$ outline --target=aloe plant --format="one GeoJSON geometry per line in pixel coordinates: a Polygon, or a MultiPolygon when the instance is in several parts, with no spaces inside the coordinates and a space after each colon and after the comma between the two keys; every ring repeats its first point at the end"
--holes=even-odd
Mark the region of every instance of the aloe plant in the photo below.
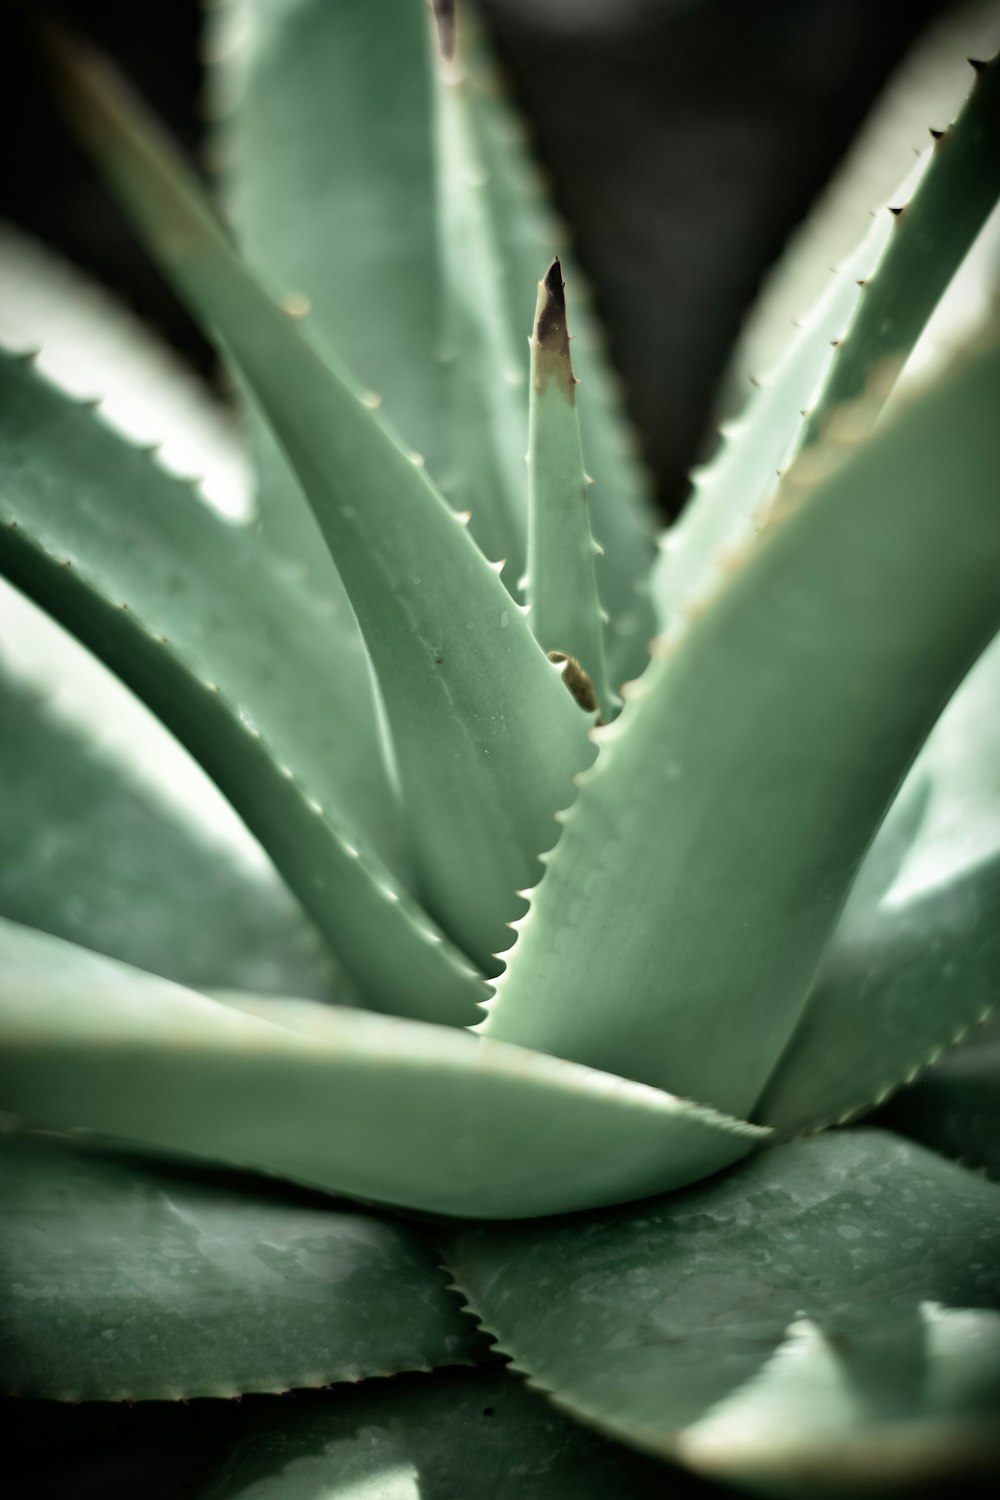
{"type": "Polygon", "coordinates": [[[883,213],[702,472],[681,520],[659,540],[589,315],[469,16],[414,0],[246,0],[215,15],[210,52],[229,229],[193,172],[121,80],[74,41],[48,38],[60,98],[169,277],[215,339],[239,389],[257,482],[250,510],[228,518],[179,470],[196,460],[216,482],[240,470],[228,437],[130,323],[28,246],[3,242],[10,351],[2,356],[2,570],[61,630],[9,595],[29,656],[3,667],[8,864],[0,886],[2,1248],[9,1293],[0,1312],[2,1386],[22,1398],[20,1460],[37,1479],[53,1443],[127,1492],[254,1496],[661,1495],[664,1483],[733,1484],[775,1494],[947,1483],[997,1462],[1000,1394],[1000,1189],[968,1166],[993,1166],[997,1050],[989,1035],[924,1071],[991,1012],[1000,981],[1000,783],[997,778],[1000,326],[992,312],[930,379],[899,375],[996,204],[999,69],[977,62],[967,103],[930,148],[910,197],[883,213]],[[916,1075],[891,1130],[857,1120],[916,1075]],[[36,638],[57,668],[57,694],[24,677],[36,638]],[[158,721],[113,687],[80,646],[104,663],[158,721]]]}

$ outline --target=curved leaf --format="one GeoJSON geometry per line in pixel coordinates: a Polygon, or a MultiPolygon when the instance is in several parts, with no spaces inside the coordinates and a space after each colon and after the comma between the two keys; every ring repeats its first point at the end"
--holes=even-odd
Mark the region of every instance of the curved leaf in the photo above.
{"type": "Polygon", "coordinates": [[[919,819],[904,848],[889,852],[905,830],[897,813],[880,830],[832,940],[804,1014],[759,1104],[758,1118],[786,1132],[848,1117],[882,1099],[988,1014],[1000,999],[1000,644],[988,649],[947,707],[900,793],[904,826],[907,819],[906,803],[919,799],[919,819]],[[881,890],[871,877],[888,853],[898,866],[881,890]]]}
{"type": "Polygon", "coordinates": [[[974,75],[972,90],[956,122],[906,180],[890,208],[884,208],[797,333],[786,356],[729,430],[717,458],[697,475],[692,497],[675,528],[665,536],[653,586],[664,624],[670,624],[683,604],[693,605],[724,573],[726,553],[762,527],[778,488],[778,477],[799,450],[815,442],[840,405],[866,395],[865,420],[871,426],[926,324],[1000,196],[1000,160],[995,148],[1000,118],[1000,67],[993,65],[974,75]]]}
{"type": "Polygon", "coordinates": [[[850,1483],[912,1484],[996,1459],[1000,1448],[1000,1189],[887,1133],[847,1131],[770,1149],[718,1180],[668,1198],[566,1223],[473,1228],[453,1237],[448,1260],[473,1310],[524,1372],[575,1414],[641,1448],[678,1459],[711,1476],[772,1491],[798,1483],[842,1493],[850,1483]]]}
{"type": "Polygon", "coordinates": [[[428,909],[479,963],[485,964],[507,944],[506,922],[523,908],[516,893],[535,879],[538,852],[554,840],[553,813],[572,798],[571,776],[592,759],[584,717],[568,696],[499,578],[422,471],[359,394],[352,380],[318,352],[257,283],[238,257],[200,193],[195,179],[120,84],[83,53],[67,52],[65,87],[77,123],[172,278],[192,306],[210,321],[250,383],[302,482],[347,589],[373,661],[388,722],[422,889],[428,909]]]}
{"type": "Polygon", "coordinates": [[[482,986],[463,956],[451,948],[374,854],[360,855],[341,808],[371,806],[386,775],[372,745],[356,744],[326,717],[331,706],[349,721],[355,705],[349,664],[326,706],[316,707],[316,683],[334,679],[307,617],[295,614],[267,556],[249,537],[233,532],[173,479],[97,424],[91,414],[48,389],[23,363],[0,358],[4,482],[0,558],[7,576],[42,604],[121,676],[191,751],[258,837],[369,1003],[465,1025],[475,1017],[482,986]],[[321,749],[345,744],[345,762],[331,760],[321,782],[335,794],[325,807],[313,786],[298,779],[299,707],[304,742],[311,722],[323,726],[306,761],[311,770],[321,749]]]}
{"type": "Polygon", "coordinates": [[[7,1392],[72,1401],[171,1399],[287,1389],[475,1360],[476,1340],[425,1248],[402,1224],[324,1202],[268,1200],[266,1183],[244,1185],[206,1179],[76,1147],[56,1138],[0,1137],[0,1187],[5,1208],[0,1233],[0,1262],[7,1291],[0,1313],[0,1385],[7,1392]]]}
{"type": "MultiPolygon", "coordinates": [[[[386,1500],[454,1500],[471,1494],[486,1500],[562,1500],[660,1500],[665,1476],[662,1467],[607,1441],[575,1423],[505,1373],[449,1371],[296,1398],[294,1407],[274,1401],[254,1412],[258,1425],[238,1444],[203,1500],[352,1500],[361,1495],[386,1500]]],[[[693,1481],[680,1482],[678,1494],[693,1490],[693,1481]]]]}
{"type": "Polygon", "coordinates": [[[0,953],[0,1107],[46,1124],[73,1126],[271,1173],[330,1191],[442,1213],[502,1217],[560,1212],[665,1190],[724,1167],[767,1139],[767,1133],[644,1087],[513,1048],[481,1042],[468,1033],[318,1004],[304,1023],[302,1001],[286,1026],[261,1020],[37,933],[4,923],[0,953]]]}
{"type": "Polygon", "coordinates": [[[575,388],[578,383],[572,369],[565,291],[560,264],[554,260],[541,283],[531,343],[531,381],[528,452],[528,570],[525,578],[531,631],[545,651],[569,656],[585,670],[603,718],[612,719],[614,699],[606,677],[602,620],[595,579],[596,546],[591,529],[587,494],[588,480],[583,467],[575,388]]]}
{"type": "Polygon", "coordinates": [[[57,705],[7,672],[0,661],[0,784],[4,789],[0,902],[1,915],[197,988],[225,985],[265,992],[295,992],[320,998],[330,993],[333,968],[314,931],[272,871],[248,863],[218,839],[213,840],[141,782],[96,738],[64,719],[57,705]]]}
{"type": "MultiPolygon", "coordinates": [[[[907,404],[846,458],[833,447],[805,454],[784,482],[784,506],[703,615],[671,640],[614,725],[594,732],[603,750],[569,811],[483,1029],[489,1035],[631,1076],[743,1115],[751,1111],[802,1014],[821,958],[864,854],[935,717],[1000,625],[1000,514],[994,481],[1000,457],[1000,346],[994,340],[958,362],[948,379],[907,404]]],[[[842,414],[841,439],[849,443],[853,408],[842,414]]]]}
{"type": "MultiPolygon", "coordinates": [[[[425,455],[430,473],[443,478],[448,406],[444,398],[442,253],[436,226],[431,73],[423,7],[399,0],[374,6],[352,0],[332,6],[309,0],[278,8],[252,0],[224,0],[213,17],[210,52],[217,144],[230,216],[250,259],[310,305],[309,322],[375,392],[408,445],[425,455]]],[[[616,683],[641,671],[656,624],[645,583],[653,559],[652,515],[588,309],[576,307],[574,344],[587,466],[596,483],[591,495],[594,530],[605,551],[597,560],[599,589],[608,618],[608,652],[616,683]]],[[[512,336],[520,341],[530,329],[535,286],[563,237],[546,206],[481,36],[474,35],[466,5],[469,102],[484,170],[478,191],[488,205],[495,263],[512,336]]],[[[283,513],[271,525],[293,525],[290,494],[280,495],[279,457],[263,438],[262,500],[283,513]]],[[[527,384],[521,371],[508,391],[523,411],[527,384]]],[[[459,509],[478,511],[472,495],[446,492],[459,509]]],[[[315,532],[302,550],[314,555],[315,532]]],[[[489,381],[501,382],[501,371],[488,371],[489,381]]],[[[575,287],[581,277],[566,265],[575,287]]]]}

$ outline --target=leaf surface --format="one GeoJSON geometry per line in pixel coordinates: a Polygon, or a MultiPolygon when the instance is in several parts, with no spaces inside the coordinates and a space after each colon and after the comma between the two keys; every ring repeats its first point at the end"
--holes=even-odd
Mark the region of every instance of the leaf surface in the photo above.
{"type": "Polygon", "coordinates": [[[897,867],[883,889],[871,888],[870,877],[901,830],[895,817],[879,831],[827,952],[804,1015],[761,1100],[757,1117],[786,1132],[847,1117],[877,1101],[915,1074],[993,1009],[1000,998],[1000,644],[994,644],[976,665],[936,725],[900,794],[902,800],[919,798],[919,820],[896,858],[897,867]]]}
{"type": "Polygon", "coordinates": [[[909,403],[859,448],[807,454],[785,480],[783,507],[704,614],[672,638],[614,725],[595,732],[603,749],[569,812],[484,1026],[486,1034],[630,1076],[745,1116],[753,1107],[804,1009],[818,966],[859,865],[904,775],[946,701],[1000,625],[1000,519],[995,479],[999,458],[1000,347],[993,341],[958,363],[948,379],[909,403]]]}
{"type": "Polygon", "coordinates": [[[578,383],[571,364],[565,290],[560,264],[555,260],[540,285],[531,345],[531,380],[528,451],[528,490],[529,502],[527,595],[531,630],[545,651],[566,654],[584,669],[603,718],[612,719],[615,700],[606,677],[602,617],[596,588],[595,565],[596,546],[591,529],[587,493],[589,481],[583,466],[575,388],[578,383]]]}
{"type": "Polygon", "coordinates": [[[646,1088],[446,1028],[300,1001],[287,1026],[253,1017],[38,933],[3,925],[0,1108],[49,1125],[72,1126],[288,1178],[329,1191],[441,1213],[506,1217],[558,1212],[665,1190],[725,1166],[767,1139],[767,1133],[646,1088]]]}
{"type": "Polygon", "coordinates": [[[261,864],[253,866],[219,839],[212,839],[135,777],[113,752],[61,715],[58,702],[29,687],[0,663],[0,784],[4,786],[3,859],[0,869],[0,914],[194,987],[227,985],[265,992],[297,992],[320,999],[330,994],[333,967],[316,934],[274,873],[261,864]]]}
{"type": "Polygon", "coordinates": [[[529,1378],[575,1414],[643,1449],[681,1460],[707,1475],[776,1492],[795,1484],[841,1493],[851,1483],[905,1484],[948,1476],[996,1457],[1000,1376],[1000,1189],[886,1132],[850,1131],[776,1147],[718,1179],[664,1199],[560,1223],[475,1228],[457,1232],[448,1259],[471,1308],[529,1378]]]}
{"type": "MultiPolygon", "coordinates": [[[[375,393],[407,444],[425,456],[430,473],[441,482],[446,474],[443,254],[437,230],[431,58],[422,8],[400,0],[374,7],[357,0],[333,6],[310,0],[279,9],[251,0],[218,7],[210,77],[218,119],[216,130],[230,214],[246,254],[289,293],[303,294],[310,306],[308,322],[375,393]]],[[[589,309],[574,307],[575,349],[587,465],[596,482],[591,497],[595,531],[605,551],[596,564],[602,601],[609,614],[608,651],[616,682],[641,671],[655,623],[645,584],[653,556],[651,510],[589,309]]],[[[508,329],[518,348],[530,330],[535,287],[563,238],[543,197],[483,39],[465,8],[469,100],[483,177],[476,190],[485,202],[508,329]]],[[[273,446],[263,474],[262,499],[290,517],[290,497],[280,498],[273,446]]],[[[522,365],[505,393],[525,421],[527,385],[522,365]]],[[[476,517],[482,498],[443,487],[451,502],[476,517]]],[[[499,388],[505,372],[490,369],[486,378],[499,388]]],[[[581,277],[567,262],[567,274],[577,288],[581,277]]],[[[520,464],[523,436],[513,457],[520,464]]]]}
{"type": "Polygon", "coordinates": [[[365,405],[355,382],[313,345],[271,299],[236,255],[189,171],[123,86],[83,53],[67,53],[65,86],[79,127],[162,263],[192,307],[210,322],[252,387],[302,482],[348,592],[374,666],[391,733],[422,894],[429,911],[481,965],[507,944],[506,922],[523,908],[516,894],[535,877],[537,854],[554,841],[553,813],[572,798],[571,776],[592,759],[584,717],[566,693],[492,566],[387,425],[365,405]]]}
{"type": "Polygon", "coordinates": [[[298,614],[272,563],[250,536],[229,528],[179,483],[97,423],[93,415],[46,386],[23,362],[0,358],[4,482],[0,559],[7,576],[51,612],[127,682],[198,759],[261,842],[369,1002],[463,1024],[474,1019],[481,986],[464,957],[449,946],[373,850],[357,851],[355,816],[372,806],[383,820],[394,801],[376,745],[342,727],[373,712],[364,661],[345,659],[341,677],[332,671],[309,614],[298,614]],[[326,703],[315,686],[328,678],[331,685],[326,703]]]}
{"type": "Polygon", "coordinates": [[[73,1401],[171,1399],[287,1389],[474,1360],[476,1341],[426,1248],[402,1223],[315,1200],[269,1199],[267,1183],[243,1185],[102,1154],[49,1137],[8,1136],[0,1140],[0,1176],[4,1205],[0,1250],[7,1293],[0,1316],[0,1383],[7,1392],[73,1401]]]}
{"type": "Polygon", "coordinates": [[[728,429],[717,458],[696,475],[693,495],[676,526],[664,538],[653,584],[663,623],[670,624],[684,605],[693,606],[721,576],[727,550],[744,544],[763,524],[778,488],[778,477],[799,450],[815,442],[839,407],[865,394],[867,421],[871,425],[941,298],[1000,197],[1000,160],[995,148],[1000,121],[1000,69],[995,64],[974,75],[970,95],[953,126],[906,179],[890,206],[883,209],[800,327],[773,375],[765,378],[741,416],[728,429]]]}

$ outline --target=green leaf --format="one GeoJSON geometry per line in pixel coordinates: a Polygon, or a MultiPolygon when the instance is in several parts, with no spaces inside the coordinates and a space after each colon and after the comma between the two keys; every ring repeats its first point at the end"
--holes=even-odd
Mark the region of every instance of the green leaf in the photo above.
{"type": "Polygon", "coordinates": [[[0,1108],[49,1125],[73,1126],[290,1178],[329,1191],[441,1213],[502,1217],[566,1211],[669,1189],[730,1164],[767,1139],[768,1133],[649,1089],[514,1048],[484,1043],[465,1032],[316,1004],[307,1022],[300,1002],[287,1027],[253,1017],[38,933],[4,924],[0,949],[0,1108]]]}
{"type": "MultiPolygon", "coordinates": [[[[203,1500],[353,1500],[360,1496],[391,1500],[477,1495],[482,1500],[564,1500],[658,1500],[663,1494],[664,1468],[588,1432],[504,1373],[445,1371],[320,1395],[305,1394],[289,1402],[260,1403],[255,1424],[227,1461],[203,1500]]],[[[694,1482],[681,1479],[671,1492],[690,1492],[694,1482]]]]}
{"type": "Polygon", "coordinates": [[[471,511],[470,531],[488,558],[505,560],[504,576],[514,598],[527,556],[524,454],[526,435],[522,331],[509,319],[496,228],[472,99],[473,85],[465,66],[464,25],[456,28],[454,11],[447,13],[450,35],[442,41],[440,14],[435,11],[434,136],[443,312],[441,355],[445,364],[444,452],[440,470],[441,491],[457,506],[471,511]]]}
{"type": "Polygon", "coordinates": [[[26,365],[0,358],[4,484],[0,560],[8,577],[50,611],[115,670],[194,754],[256,835],[370,1004],[463,1025],[474,1019],[482,986],[463,957],[448,945],[373,852],[357,852],[355,827],[341,809],[370,806],[388,785],[375,743],[354,742],[341,726],[371,709],[368,683],[356,698],[358,661],[345,660],[342,679],[330,671],[308,615],[298,614],[269,559],[249,535],[230,529],[180,484],[98,424],[91,413],[49,390],[26,365]],[[309,746],[304,765],[316,774],[321,750],[330,756],[321,786],[334,794],[328,805],[299,768],[299,743],[309,746]],[[315,686],[324,679],[330,686],[326,702],[315,686]]]}
{"type": "Polygon", "coordinates": [[[605,719],[613,718],[614,699],[606,678],[602,621],[595,580],[595,546],[587,502],[588,479],[584,471],[566,315],[566,299],[560,264],[555,260],[540,285],[531,345],[532,357],[528,460],[529,523],[527,594],[531,631],[546,652],[566,654],[582,667],[588,677],[596,703],[605,719]]]}
{"type": "Polygon", "coordinates": [[[74,1401],[171,1399],[280,1390],[475,1360],[476,1341],[425,1247],[400,1223],[316,1200],[268,1198],[266,1184],[229,1183],[108,1156],[43,1137],[0,1137],[0,1183],[4,1204],[0,1256],[9,1292],[0,1311],[0,1384],[6,1392],[74,1401]]]}
{"type": "Polygon", "coordinates": [[[1000,30],[991,4],[946,7],[916,36],[867,114],[842,160],[768,272],[761,291],[739,335],[725,383],[741,395],[747,378],[774,367],[786,344],[794,321],[819,298],[828,282],[831,267],[842,265],[855,246],[858,230],[877,203],[904,201],[895,194],[901,181],[936,133],[957,117],[968,95],[972,78],[968,58],[991,58],[1000,43],[1000,30]]]}
{"type": "MultiPolygon", "coordinates": [[[[425,454],[434,473],[441,454],[444,366],[439,357],[440,303],[431,124],[431,78],[425,9],[403,0],[376,8],[362,0],[346,0],[333,6],[314,0],[279,7],[253,0],[212,7],[207,51],[217,164],[222,172],[227,210],[248,260],[271,276],[284,295],[309,303],[308,323],[378,397],[408,446],[425,454]]],[[[316,569],[316,551],[326,564],[314,521],[276,445],[258,425],[261,506],[266,537],[318,573],[324,587],[330,568],[316,569]]]]}
{"type": "MultiPolygon", "coordinates": [[[[377,8],[352,0],[332,6],[311,0],[278,9],[255,0],[221,6],[214,21],[210,79],[215,97],[217,139],[232,222],[252,262],[310,304],[309,323],[375,393],[407,444],[425,455],[430,473],[443,480],[447,447],[446,371],[441,356],[443,324],[442,252],[437,229],[431,62],[423,7],[408,0],[390,0],[377,8]]],[[[645,584],[652,558],[652,516],[589,310],[576,306],[574,348],[588,468],[596,482],[591,498],[595,532],[605,551],[596,564],[602,601],[609,614],[608,656],[618,682],[641,671],[656,624],[645,584]]],[[[468,100],[486,181],[476,190],[487,203],[496,269],[510,335],[519,342],[530,327],[535,286],[563,237],[536,184],[520,132],[466,6],[468,100]]],[[[272,444],[261,485],[266,528],[296,525],[288,492],[280,492],[272,444]]],[[[526,383],[518,361],[506,396],[515,397],[524,425],[526,383]]],[[[472,509],[475,532],[481,501],[443,488],[459,510],[472,509]]],[[[574,288],[581,281],[562,256],[574,288]]],[[[301,550],[315,557],[314,535],[301,550]]],[[[501,371],[493,370],[489,379],[500,387],[501,371]]],[[[523,435],[513,456],[520,463],[523,435]]]]}
{"type": "Polygon", "coordinates": [[[871,875],[904,830],[897,815],[880,830],[834,936],[804,1014],[756,1112],[760,1119],[786,1132],[845,1118],[874,1103],[915,1074],[994,1008],[1000,995],[1000,642],[989,649],[947,707],[901,792],[904,825],[908,817],[904,802],[918,799],[919,819],[904,850],[894,850],[897,867],[882,889],[871,875]]]}
{"type": "MultiPolygon", "coordinates": [[[[490,1035],[646,1081],[742,1115],[752,1109],[805,1006],[818,965],[858,867],[898,786],[941,708],[1000,624],[1000,507],[996,506],[1000,348],[994,343],[963,358],[948,379],[909,404],[845,461],[833,446],[805,455],[785,480],[782,509],[703,616],[672,638],[615,724],[595,732],[603,751],[569,812],[483,1030],[490,1035]]],[[[841,438],[849,433],[853,408],[841,418],[841,438]]]]}
{"type": "Polygon", "coordinates": [[[478,962],[485,963],[507,943],[506,921],[524,908],[516,893],[535,879],[537,854],[554,839],[553,812],[572,798],[571,776],[592,758],[584,717],[568,697],[497,575],[423,473],[358,395],[353,383],[322,358],[238,261],[191,175],[124,89],[94,62],[71,51],[65,83],[80,128],[183,294],[216,328],[258,397],[300,476],[346,586],[375,667],[393,741],[422,892],[430,911],[478,962]]]}
{"type": "Polygon", "coordinates": [[[542,179],[526,147],[527,131],[508,103],[503,82],[480,37],[467,36],[467,62],[472,87],[469,101],[478,120],[478,141],[487,172],[486,190],[493,204],[493,221],[500,247],[501,273],[510,310],[510,325],[519,332],[530,328],[536,284],[557,250],[566,276],[573,287],[573,361],[579,382],[577,394],[587,471],[594,482],[588,496],[593,528],[601,550],[596,561],[598,588],[607,619],[606,648],[609,674],[614,685],[638,676],[648,663],[648,645],[656,630],[656,617],[649,591],[649,575],[654,556],[654,518],[648,477],[637,459],[638,441],[628,422],[622,390],[610,365],[601,332],[565,232],[552,213],[542,179]]]}
{"type": "Polygon", "coordinates": [[[728,430],[718,457],[696,476],[694,492],[676,527],[665,535],[653,586],[663,623],[668,625],[685,605],[695,605],[724,569],[727,550],[742,544],[763,525],[778,487],[778,477],[799,450],[815,442],[838,407],[865,394],[867,419],[871,424],[935,308],[1000,196],[1000,161],[994,145],[1000,122],[1000,69],[993,65],[977,75],[969,98],[956,123],[935,146],[915,187],[911,173],[891,209],[884,209],[799,330],[785,358],[728,430]]]}
{"type": "Polygon", "coordinates": [[[875,372],[902,366],[948,284],[1000,197],[1000,160],[996,148],[1000,119],[1000,67],[995,58],[992,63],[974,63],[975,76],[971,94],[955,122],[934,145],[935,158],[910,202],[895,208],[897,228],[875,275],[865,287],[859,310],[840,346],[831,373],[807,419],[804,445],[817,440],[830,416],[844,403],[855,400],[869,389],[875,372]]]}
{"type": "Polygon", "coordinates": [[[289,992],[320,998],[330,994],[333,969],[315,934],[272,870],[250,864],[221,840],[209,837],[142,782],[98,738],[65,720],[56,700],[48,700],[0,665],[0,784],[4,786],[3,859],[0,869],[0,914],[196,988],[225,985],[256,991],[289,992]]]}
{"type": "Polygon", "coordinates": [[[899,1139],[880,1132],[849,1131],[774,1148],[715,1181],[662,1200],[566,1223],[474,1228],[454,1235],[448,1260],[472,1310],[532,1381],[577,1415],[639,1447],[685,1462],[708,1475],[772,1491],[796,1482],[843,1494],[850,1483],[910,1484],[948,1475],[998,1455],[1000,1356],[1000,1189],[899,1139]]]}

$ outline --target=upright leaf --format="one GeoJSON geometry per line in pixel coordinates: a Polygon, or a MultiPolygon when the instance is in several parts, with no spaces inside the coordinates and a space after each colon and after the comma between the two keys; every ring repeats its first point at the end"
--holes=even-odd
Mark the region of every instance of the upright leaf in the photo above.
{"type": "Polygon", "coordinates": [[[523,572],[526,552],[526,479],[523,460],[526,435],[522,336],[510,320],[504,296],[499,244],[472,98],[473,85],[465,67],[464,28],[457,25],[456,5],[433,6],[435,41],[434,137],[443,313],[441,355],[445,364],[444,450],[440,471],[442,491],[457,505],[471,511],[470,529],[488,558],[506,561],[505,577],[514,596],[523,572]]]}
{"type": "Polygon", "coordinates": [[[685,604],[694,606],[724,573],[726,554],[764,524],[778,486],[778,478],[800,449],[816,441],[837,407],[866,393],[867,422],[871,425],[939,301],[1000,196],[1000,156],[995,149],[1000,120],[1000,68],[994,63],[975,72],[973,89],[956,123],[934,143],[845,263],[794,338],[787,354],[727,432],[717,457],[696,476],[694,492],[677,525],[665,534],[653,587],[664,623],[669,624],[685,604]]]}
{"type": "MultiPolygon", "coordinates": [[[[963,360],[946,381],[916,400],[845,460],[831,450],[804,460],[786,479],[782,511],[703,616],[672,640],[618,721],[603,731],[602,755],[569,813],[484,1027],[488,1034],[638,1078],[739,1114],[751,1110],[802,1013],[817,967],[859,864],[903,776],[947,698],[1000,624],[1000,517],[995,482],[1000,443],[995,414],[1000,392],[1000,346],[995,341],[963,360]]],[[[842,439],[853,427],[853,407],[842,415],[842,439]]]]}
{"type": "Polygon", "coordinates": [[[484,965],[506,944],[505,922],[520,909],[515,893],[533,880],[538,852],[553,841],[552,814],[572,798],[571,776],[592,758],[583,715],[565,692],[493,569],[424,475],[343,375],[290,322],[236,257],[193,179],[138,106],[97,64],[75,55],[67,82],[74,112],[93,149],[185,297],[211,321],[250,383],[296,468],[341,573],[374,663],[391,730],[422,890],[428,909],[484,965]]]}
{"type": "MultiPolygon", "coordinates": [[[[331,6],[312,0],[278,8],[258,0],[226,0],[213,10],[210,80],[217,118],[215,140],[232,221],[249,258],[310,309],[307,320],[376,394],[408,446],[424,454],[430,474],[442,480],[447,468],[442,245],[438,232],[432,62],[420,0],[385,0],[378,6],[351,0],[331,6]]],[[[595,533],[604,550],[596,565],[602,602],[608,614],[608,651],[614,682],[639,674],[656,624],[645,584],[652,558],[652,515],[594,324],[578,295],[574,312],[576,361],[589,471],[596,480],[591,499],[595,533]]],[[[497,273],[509,337],[518,348],[531,319],[535,284],[564,237],[544,200],[482,35],[475,33],[470,6],[463,7],[468,103],[482,167],[475,187],[494,242],[486,257],[497,273]]],[[[265,529],[295,528],[288,474],[279,475],[280,455],[262,441],[265,529]]],[[[515,400],[524,429],[527,386],[520,356],[508,370],[485,372],[496,399],[515,400]]],[[[472,509],[474,531],[483,502],[444,489],[459,510],[472,509]]],[[[306,566],[315,568],[315,533],[299,549],[306,566]]],[[[483,268],[463,266],[460,293],[483,268]]],[[[581,282],[562,254],[573,286],[581,282]]],[[[511,459],[520,465],[523,435],[511,459]]]]}
{"type": "Polygon", "coordinates": [[[606,677],[602,621],[595,580],[595,544],[591,530],[587,500],[588,478],[584,470],[566,314],[565,286],[557,259],[540,282],[532,343],[528,465],[529,513],[528,573],[526,582],[530,629],[545,651],[566,654],[583,667],[604,718],[612,718],[613,697],[606,677]]]}

